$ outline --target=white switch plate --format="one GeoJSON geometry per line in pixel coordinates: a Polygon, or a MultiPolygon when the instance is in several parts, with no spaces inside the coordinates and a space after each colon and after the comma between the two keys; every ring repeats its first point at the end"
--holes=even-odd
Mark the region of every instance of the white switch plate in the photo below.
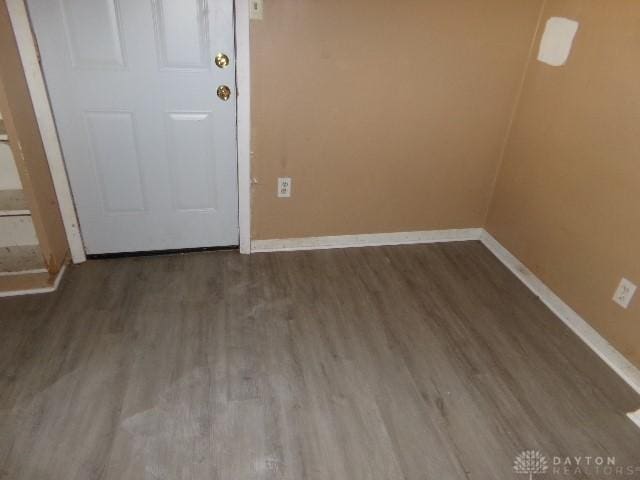
{"type": "Polygon", "coordinates": [[[279,177],[278,180],[278,187],[277,194],[279,198],[287,198],[291,197],[291,191],[292,181],[290,177],[279,177]]]}
{"type": "Polygon", "coordinates": [[[637,289],[637,286],[625,278],[624,277],[621,281],[619,286],[615,293],[613,298],[614,302],[624,308],[628,308],[633,297],[637,289]]]}
{"type": "Polygon", "coordinates": [[[250,4],[250,19],[255,20],[263,20],[263,0],[249,0],[250,4]]]}

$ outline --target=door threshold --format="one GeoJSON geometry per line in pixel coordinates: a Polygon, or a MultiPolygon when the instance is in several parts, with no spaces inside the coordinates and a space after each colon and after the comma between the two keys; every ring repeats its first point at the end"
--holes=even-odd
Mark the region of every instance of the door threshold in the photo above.
{"type": "Polygon", "coordinates": [[[96,260],[135,257],[156,256],[173,255],[206,252],[238,250],[239,246],[237,245],[230,245],[228,246],[204,247],[181,249],[172,249],[145,251],[123,252],[96,254],[87,254],[87,259],[96,260]]]}

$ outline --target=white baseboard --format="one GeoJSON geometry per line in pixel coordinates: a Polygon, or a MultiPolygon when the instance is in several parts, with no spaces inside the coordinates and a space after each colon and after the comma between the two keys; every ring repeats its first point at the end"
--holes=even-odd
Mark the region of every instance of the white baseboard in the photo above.
{"type": "Polygon", "coordinates": [[[460,229],[426,231],[372,234],[314,237],[262,240],[252,240],[251,245],[251,253],[297,251],[364,247],[379,246],[421,244],[476,240],[480,239],[483,229],[478,228],[460,229]]]}
{"type": "MultiPolygon", "coordinates": [[[[482,243],[509,269],[561,320],[636,392],[640,394],[640,370],[619,352],[578,314],[568,305],[563,301],[548,287],[523,264],[485,230],[481,236],[482,243]]],[[[640,427],[640,411],[628,415],[640,427]]]]}

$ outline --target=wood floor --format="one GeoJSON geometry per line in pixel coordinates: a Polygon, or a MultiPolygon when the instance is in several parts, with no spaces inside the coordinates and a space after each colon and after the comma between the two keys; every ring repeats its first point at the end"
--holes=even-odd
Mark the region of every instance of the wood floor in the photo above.
{"type": "MultiPolygon", "coordinates": [[[[15,480],[168,479],[239,480],[268,479],[288,480],[503,479],[529,478],[513,472],[514,456],[526,449],[538,449],[546,456],[615,456],[617,465],[640,465],[640,431],[624,414],[640,407],[640,398],[623,383],[477,241],[444,245],[392,247],[244,256],[229,252],[93,261],[71,269],[56,294],[0,299],[0,478],[15,480]]],[[[605,478],[594,474],[554,476],[548,473],[535,478],[605,478]]]]}

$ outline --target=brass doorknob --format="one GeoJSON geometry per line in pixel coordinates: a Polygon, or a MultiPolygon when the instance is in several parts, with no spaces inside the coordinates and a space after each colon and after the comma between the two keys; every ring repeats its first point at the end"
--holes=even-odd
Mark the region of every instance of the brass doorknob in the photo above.
{"type": "Polygon", "coordinates": [[[228,66],[229,66],[230,61],[228,56],[222,53],[218,53],[215,58],[215,63],[218,67],[222,69],[227,67],[228,66]]]}
{"type": "Polygon", "coordinates": [[[231,92],[230,88],[226,85],[222,85],[217,88],[217,95],[221,100],[226,101],[230,98],[231,92]]]}

